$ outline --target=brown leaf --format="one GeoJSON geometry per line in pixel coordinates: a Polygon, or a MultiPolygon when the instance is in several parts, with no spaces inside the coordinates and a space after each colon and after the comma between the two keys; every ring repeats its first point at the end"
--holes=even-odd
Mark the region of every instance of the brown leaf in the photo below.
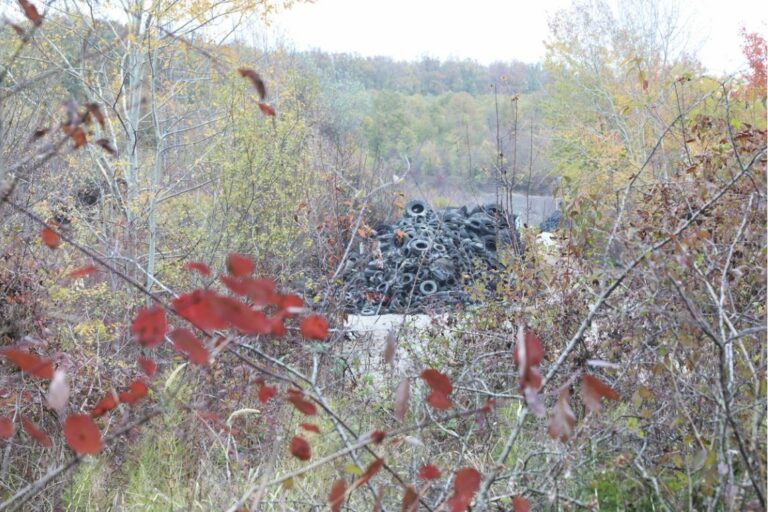
{"type": "Polygon", "coordinates": [[[117,150],[108,139],[103,138],[98,140],[94,143],[99,146],[113,156],[117,156],[117,150]]]}
{"type": "Polygon", "coordinates": [[[619,400],[620,396],[615,390],[597,378],[586,373],[582,378],[582,397],[585,407],[595,414],[599,413],[601,409],[601,397],[613,400],[619,400]]]}
{"type": "Polygon", "coordinates": [[[343,479],[338,479],[333,482],[328,499],[329,506],[332,512],[339,512],[345,497],[347,488],[347,482],[343,479]]]}
{"type": "Polygon", "coordinates": [[[530,505],[529,501],[525,498],[521,496],[515,496],[512,500],[512,504],[514,512],[530,512],[530,505]]]}
{"type": "Polygon", "coordinates": [[[49,408],[60,414],[64,413],[70,394],[70,387],[68,383],[66,373],[61,370],[55,370],[53,378],[49,386],[49,390],[46,396],[46,402],[49,408]]]}
{"type": "Polygon", "coordinates": [[[417,512],[418,503],[419,495],[413,487],[407,484],[405,491],[403,499],[401,508],[401,512],[417,512]]]}
{"type": "Polygon", "coordinates": [[[106,128],[105,127],[105,117],[102,112],[98,104],[92,103],[86,104],[87,113],[93,116],[99,124],[102,129],[106,128]]]}
{"type": "Polygon", "coordinates": [[[241,76],[249,79],[252,83],[256,89],[258,93],[261,100],[265,99],[266,93],[266,88],[264,83],[262,79],[258,73],[254,70],[250,68],[242,67],[238,69],[241,76]]]}
{"type": "Polygon", "coordinates": [[[383,355],[385,363],[390,365],[393,363],[396,352],[397,344],[397,338],[394,332],[390,331],[386,337],[386,342],[384,351],[383,355]]]}
{"type": "Polygon", "coordinates": [[[551,438],[565,442],[572,436],[576,420],[575,415],[569,403],[570,394],[567,388],[563,388],[560,392],[560,396],[553,410],[552,416],[550,419],[548,431],[551,438]]]}
{"type": "Polygon", "coordinates": [[[403,421],[408,408],[410,393],[409,377],[404,377],[397,389],[395,397],[394,415],[399,421],[403,421]]]}
{"type": "Polygon", "coordinates": [[[258,105],[262,113],[267,116],[275,116],[276,114],[275,110],[271,107],[265,103],[259,102],[258,105]]]}
{"type": "Polygon", "coordinates": [[[22,8],[26,17],[36,26],[40,26],[43,20],[43,16],[39,14],[38,10],[32,3],[27,0],[18,0],[20,5],[22,8]]]}

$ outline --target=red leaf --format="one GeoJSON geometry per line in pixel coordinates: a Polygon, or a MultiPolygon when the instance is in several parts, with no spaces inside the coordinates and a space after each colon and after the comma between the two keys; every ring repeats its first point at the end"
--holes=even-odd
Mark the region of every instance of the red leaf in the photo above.
{"type": "Polygon", "coordinates": [[[543,345],[540,339],[534,332],[523,327],[521,327],[523,330],[523,337],[524,343],[518,342],[514,355],[514,360],[516,364],[534,366],[541,364],[543,357],[543,345]]]}
{"type": "Polygon", "coordinates": [[[45,245],[52,249],[56,249],[60,245],[61,241],[60,236],[51,228],[47,226],[42,229],[41,234],[41,239],[45,245]]]}
{"type": "Polygon", "coordinates": [[[258,397],[259,401],[263,404],[267,402],[274,397],[277,393],[277,386],[268,386],[264,385],[259,390],[258,397]]]}
{"type": "Polygon", "coordinates": [[[310,339],[323,340],[327,339],[329,326],[327,321],[321,315],[310,315],[303,319],[300,326],[301,333],[306,338],[310,339]]]}
{"type": "Polygon", "coordinates": [[[237,253],[230,253],[227,258],[226,264],[229,272],[233,277],[242,277],[250,275],[254,269],[253,261],[247,256],[237,253]]]}
{"type": "Polygon", "coordinates": [[[333,482],[328,499],[329,506],[332,512],[339,512],[340,510],[346,494],[347,484],[344,479],[338,479],[333,482]]]}
{"type": "Polygon", "coordinates": [[[449,395],[452,391],[452,385],[449,378],[445,375],[434,369],[429,368],[423,371],[420,376],[433,391],[437,391],[445,395],[449,395]]]}
{"type": "Polygon", "coordinates": [[[157,366],[155,360],[139,355],[137,361],[140,366],[144,372],[150,379],[154,377],[156,373],[157,366]]]}
{"type": "Polygon", "coordinates": [[[73,127],[65,127],[65,133],[71,137],[74,143],[74,148],[77,149],[86,145],[87,143],[87,138],[86,134],[82,128],[78,126],[73,127]]]}
{"type": "Polygon", "coordinates": [[[243,67],[237,69],[241,76],[249,79],[257,90],[259,97],[263,100],[266,95],[266,88],[264,83],[262,79],[259,74],[252,69],[243,67]]]}
{"type": "Polygon", "coordinates": [[[43,16],[39,14],[37,8],[31,3],[27,0],[18,0],[20,5],[23,10],[25,15],[34,25],[39,26],[41,25],[43,20],[43,16]]]}
{"type": "Polygon", "coordinates": [[[426,464],[420,468],[418,475],[419,478],[423,480],[432,480],[440,478],[442,472],[435,466],[430,464],[426,464]]]}
{"type": "Polygon", "coordinates": [[[15,432],[15,428],[13,422],[8,418],[4,416],[0,416],[0,438],[11,438],[15,432]]]}
{"type": "Polygon", "coordinates": [[[107,412],[116,408],[118,404],[117,398],[114,392],[110,391],[106,396],[97,403],[94,407],[91,412],[91,416],[95,418],[100,417],[107,413],[107,412]]]}
{"type": "Polygon", "coordinates": [[[176,350],[186,355],[192,364],[207,365],[210,359],[210,355],[200,340],[196,338],[192,332],[184,328],[177,328],[169,334],[176,350]]]}
{"type": "Polygon", "coordinates": [[[543,344],[536,334],[521,325],[518,329],[518,341],[514,353],[514,360],[519,366],[519,384],[523,390],[530,389],[536,391],[541,387],[542,381],[541,374],[536,367],[543,361],[543,344]]]}
{"type": "Polygon", "coordinates": [[[190,293],[182,295],[172,301],[173,308],[178,314],[189,321],[198,328],[204,331],[209,331],[226,328],[229,324],[219,315],[217,307],[213,304],[218,296],[214,291],[198,289],[190,293]]]}
{"type": "Polygon", "coordinates": [[[50,438],[45,432],[40,429],[30,420],[26,416],[22,415],[20,416],[23,428],[28,435],[34,440],[42,446],[48,448],[52,447],[53,444],[50,438]]]}
{"type": "Polygon", "coordinates": [[[271,107],[265,103],[259,102],[258,105],[262,113],[267,116],[275,116],[276,114],[275,110],[271,107]]]}
{"type": "Polygon", "coordinates": [[[418,505],[419,495],[413,487],[407,484],[401,507],[401,512],[417,512],[418,505]]]}
{"type": "Polygon", "coordinates": [[[530,505],[529,501],[525,498],[521,496],[515,496],[512,500],[512,504],[514,512],[530,512],[530,505]]]}
{"type": "Polygon", "coordinates": [[[303,461],[308,461],[311,457],[311,451],[309,443],[304,439],[298,436],[294,436],[290,444],[290,450],[292,454],[297,458],[303,461]]]}
{"type": "Polygon", "coordinates": [[[308,423],[301,423],[300,425],[302,429],[307,430],[305,431],[312,432],[318,434],[322,433],[321,432],[318,426],[314,424],[308,423]]]}
{"type": "Polygon", "coordinates": [[[377,458],[366,468],[364,473],[352,484],[352,489],[356,489],[361,486],[365,484],[378,473],[383,465],[383,459],[377,458]]]}
{"type": "Polygon", "coordinates": [[[119,401],[131,405],[135,404],[147,396],[148,396],[148,388],[142,379],[138,379],[131,383],[128,390],[120,393],[119,396],[119,401]]]}
{"type": "Polygon", "coordinates": [[[102,450],[103,446],[100,430],[91,417],[87,415],[71,415],[65,420],[63,431],[65,439],[70,448],[78,454],[97,454],[102,450]]]}
{"type": "Polygon", "coordinates": [[[596,414],[600,412],[601,408],[601,396],[613,400],[619,400],[620,396],[615,390],[597,378],[586,373],[582,378],[582,398],[585,406],[592,412],[596,414]]]}
{"type": "Polygon", "coordinates": [[[36,355],[25,351],[14,349],[6,349],[2,351],[3,358],[16,365],[19,369],[28,374],[45,379],[49,379],[53,378],[53,362],[40,358],[36,355]]]}
{"type": "Polygon", "coordinates": [[[285,313],[287,317],[292,317],[304,310],[304,301],[297,295],[291,294],[279,296],[278,305],[278,310],[285,313]]]}
{"type": "Polygon", "coordinates": [[[66,275],[70,278],[75,279],[87,276],[94,273],[98,271],[97,267],[93,265],[86,265],[88,266],[83,266],[75,269],[66,275]]]}
{"type": "Polygon", "coordinates": [[[454,482],[454,492],[447,504],[451,512],[464,512],[469,506],[475,493],[479,489],[481,477],[480,473],[472,468],[462,468],[456,474],[454,482]]]}
{"type": "Polygon", "coordinates": [[[444,394],[438,391],[432,391],[427,397],[426,401],[430,405],[435,408],[439,410],[447,410],[451,408],[453,404],[450,399],[444,394]]]}
{"type": "Polygon", "coordinates": [[[449,378],[445,375],[434,369],[427,369],[422,372],[421,377],[427,384],[432,391],[427,398],[427,402],[433,407],[440,410],[446,410],[452,408],[452,403],[448,396],[452,391],[452,385],[449,378]]]}
{"type": "Polygon", "coordinates": [[[256,306],[276,305],[280,298],[277,292],[275,283],[269,279],[253,279],[249,277],[234,277],[223,275],[220,278],[226,287],[234,293],[239,295],[248,296],[256,306]]]}
{"type": "Polygon", "coordinates": [[[213,297],[209,300],[212,309],[217,316],[244,334],[269,334],[271,330],[271,325],[265,314],[260,311],[254,311],[245,304],[234,298],[218,296],[213,297]]]}
{"type": "Polygon", "coordinates": [[[568,441],[573,434],[574,428],[576,421],[575,415],[569,403],[570,394],[567,387],[560,391],[559,399],[555,405],[553,411],[552,416],[549,423],[548,432],[551,438],[558,439],[563,442],[568,441]]]}
{"type": "Polygon", "coordinates": [[[395,396],[394,415],[399,421],[403,421],[404,418],[407,411],[410,397],[410,391],[409,378],[404,376],[397,389],[395,396]]]}
{"type": "Polygon", "coordinates": [[[371,439],[374,444],[381,444],[385,438],[386,436],[386,432],[378,430],[374,431],[370,434],[371,439]]]}
{"type": "Polygon", "coordinates": [[[274,316],[269,319],[271,335],[277,337],[281,337],[286,335],[287,331],[284,323],[284,319],[282,315],[279,314],[274,316]]]}
{"type": "Polygon", "coordinates": [[[151,348],[159,346],[163,342],[167,329],[167,323],[164,309],[159,306],[154,306],[150,308],[143,308],[139,309],[136,316],[131,325],[131,333],[136,335],[137,342],[144,347],[151,348]]]}
{"type": "Polygon", "coordinates": [[[209,267],[202,262],[194,261],[189,261],[184,264],[184,267],[186,270],[198,272],[200,274],[207,277],[211,275],[211,271],[209,267]]]}
{"type": "Polygon", "coordinates": [[[306,415],[315,415],[317,412],[316,406],[311,402],[304,399],[302,392],[292,388],[287,391],[288,395],[286,399],[293,404],[295,408],[301,412],[306,415]]]}

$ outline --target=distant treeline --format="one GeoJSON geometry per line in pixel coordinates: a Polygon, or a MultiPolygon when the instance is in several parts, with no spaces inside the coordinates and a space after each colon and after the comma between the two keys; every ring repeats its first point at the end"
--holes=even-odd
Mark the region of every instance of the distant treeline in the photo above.
{"type": "Polygon", "coordinates": [[[442,60],[426,57],[416,62],[397,61],[386,56],[366,57],[344,53],[331,54],[318,51],[313,51],[300,54],[308,67],[337,80],[357,82],[367,89],[387,90],[409,94],[437,95],[449,92],[465,92],[474,95],[487,93],[492,84],[502,84],[518,93],[530,93],[539,90],[546,81],[545,73],[541,64],[527,64],[519,61],[495,62],[486,66],[472,60],[442,60]]]}

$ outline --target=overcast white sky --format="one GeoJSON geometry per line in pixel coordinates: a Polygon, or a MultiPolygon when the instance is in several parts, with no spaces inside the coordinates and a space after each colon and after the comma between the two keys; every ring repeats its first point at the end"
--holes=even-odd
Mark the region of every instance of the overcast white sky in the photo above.
{"type": "MultiPolygon", "coordinates": [[[[300,4],[277,16],[274,26],[300,49],[318,48],[332,52],[348,52],[366,55],[386,55],[396,59],[413,60],[425,55],[441,58],[470,58],[486,64],[498,60],[539,61],[544,55],[543,41],[548,35],[547,17],[558,9],[570,5],[570,0],[317,0],[309,4],[300,4]]],[[[712,72],[735,71],[745,63],[740,48],[739,30],[742,25],[753,31],[765,32],[768,4],[765,0],[691,0],[677,2],[681,18],[688,21],[694,40],[700,41],[699,57],[712,72]]]]}

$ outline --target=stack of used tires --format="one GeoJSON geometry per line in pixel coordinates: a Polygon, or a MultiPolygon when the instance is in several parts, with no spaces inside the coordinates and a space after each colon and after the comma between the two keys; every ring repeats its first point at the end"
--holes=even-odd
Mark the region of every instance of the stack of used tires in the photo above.
{"type": "Polygon", "coordinates": [[[495,203],[470,209],[466,207],[434,210],[423,200],[414,200],[406,205],[403,217],[393,224],[379,224],[375,230],[375,242],[368,245],[368,250],[349,254],[342,277],[345,284],[344,304],[348,312],[366,315],[390,313],[415,313],[448,307],[468,302],[464,286],[480,277],[485,270],[501,268],[496,251],[504,245],[520,253],[521,244],[518,231],[513,228],[515,219],[511,218],[495,203]]]}

